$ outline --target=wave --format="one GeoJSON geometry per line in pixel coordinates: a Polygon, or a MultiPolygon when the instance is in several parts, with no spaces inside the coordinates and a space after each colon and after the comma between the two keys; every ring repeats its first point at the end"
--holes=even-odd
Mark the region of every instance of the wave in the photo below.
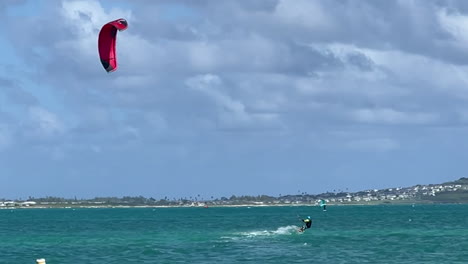
{"type": "Polygon", "coordinates": [[[262,236],[281,235],[288,235],[300,233],[298,231],[299,227],[297,226],[291,225],[289,226],[279,227],[278,229],[274,230],[270,230],[256,231],[246,232],[242,233],[242,235],[250,237],[262,236]]]}

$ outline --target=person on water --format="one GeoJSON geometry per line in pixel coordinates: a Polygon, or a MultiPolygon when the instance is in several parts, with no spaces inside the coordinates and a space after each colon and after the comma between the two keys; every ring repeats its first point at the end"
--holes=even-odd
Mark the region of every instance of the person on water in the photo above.
{"type": "Polygon", "coordinates": [[[301,231],[305,231],[303,230],[310,228],[312,224],[312,221],[310,216],[309,216],[305,219],[301,219],[301,221],[305,223],[305,225],[301,227],[301,231]]]}

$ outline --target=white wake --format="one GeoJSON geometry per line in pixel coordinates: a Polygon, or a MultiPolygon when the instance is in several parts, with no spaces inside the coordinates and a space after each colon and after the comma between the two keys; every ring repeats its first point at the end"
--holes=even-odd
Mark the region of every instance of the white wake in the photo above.
{"type": "Polygon", "coordinates": [[[298,233],[298,231],[299,227],[292,225],[288,226],[280,227],[276,230],[272,230],[254,231],[241,233],[244,235],[250,237],[263,236],[282,235],[289,235],[293,234],[298,233]]]}

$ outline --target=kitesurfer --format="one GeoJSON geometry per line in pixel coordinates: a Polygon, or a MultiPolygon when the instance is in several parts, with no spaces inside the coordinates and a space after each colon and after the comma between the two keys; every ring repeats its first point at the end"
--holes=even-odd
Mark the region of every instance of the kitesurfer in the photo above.
{"type": "Polygon", "coordinates": [[[300,228],[300,230],[301,232],[305,230],[306,229],[310,228],[312,224],[312,221],[310,216],[306,216],[308,217],[306,219],[302,219],[300,220],[306,224],[300,228]]]}
{"type": "Polygon", "coordinates": [[[321,199],[320,202],[320,206],[322,207],[323,211],[326,211],[326,201],[323,199],[321,199]]]}

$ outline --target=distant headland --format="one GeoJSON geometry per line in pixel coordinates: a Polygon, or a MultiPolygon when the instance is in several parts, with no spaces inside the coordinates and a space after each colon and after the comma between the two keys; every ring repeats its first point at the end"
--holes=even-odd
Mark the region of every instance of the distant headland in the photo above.
{"type": "Polygon", "coordinates": [[[96,207],[100,208],[115,207],[204,207],[227,206],[314,206],[319,204],[320,200],[325,200],[328,205],[365,205],[418,203],[416,204],[441,203],[468,203],[468,178],[461,178],[454,181],[437,184],[419,185],[408,187],[402,187],[382,189],[375,189],[356,192],[329,192],[318,194],[308,194],[304,193],[295,195],[281,195],[277,197],[265,195],[251,196],[236,196],[206,199],[198,197],[194,197],[174,199],[160,199],[148,198],[141,196],[132,197],[126,196],[120,198],[116,197],[98,197],[91,199],[71,199],[56,197],[50,197],[38,198],[30,197],[26,200],[18,200],[0,199],[0,209],[27,208],[91,208],[96,207]]]}

